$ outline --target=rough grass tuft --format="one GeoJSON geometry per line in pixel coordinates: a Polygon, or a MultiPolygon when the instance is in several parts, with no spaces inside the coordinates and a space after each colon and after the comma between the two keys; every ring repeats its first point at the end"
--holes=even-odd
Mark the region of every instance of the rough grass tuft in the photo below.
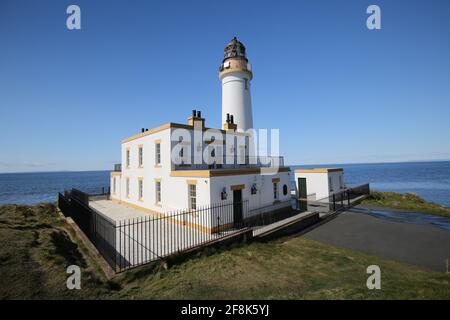
{"type": "Polygon", "coordinates": [[[450,217],[450,208],[447,208],[435,203],[427,201],[415,194],[411,193],[407,193],[403,194],[392,192],[387,192],[371,191],[370,197],[366,199],[361,203],[364,205],[374,207],[382,207],[400,210],[403,210],[419,212],[448,217],[450,217]]]}
{"type": "Polygon", "coordinates": [[[66,230],[73,236],[72,231],[58,215],[54,205],[31,206],[0,206],[0,277],[2,281],[0,288],[0,299],[132,299],[136,298],[147,299],[450,299],[450,275],[432,272],[349,250],[333,247],[299,237],[281,239],[265,243],[237,244],[227,248],[208,250],[168,269],[158,262],[126,272],[108,281],[93,270],[91,258],[80,254],[87,252],[81,242],[74,243],[66,230]],[[79,265],[82,270],[82,290],[68,290],[66,286],[66,267],[71,264],[79,265]],[[366,286],[366,267],[372,264],[380,265],[382,272],[382,290],[368,290],[366,286]]]}

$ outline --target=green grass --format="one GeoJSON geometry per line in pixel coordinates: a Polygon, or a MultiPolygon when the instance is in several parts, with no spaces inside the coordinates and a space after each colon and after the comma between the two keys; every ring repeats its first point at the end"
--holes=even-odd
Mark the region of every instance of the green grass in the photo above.
{"type": "Polygon", "coordinates": [[[382,207],[400,210],[405,210],[410,211],[421,212],[436,215],[447,217],[450,217],[450,209],[431,202],[426,201],[422,198],[417,195],[410,193],[401,194],[393,192],[385,192],[371,191],[371,194],[369,198],[362,201],[362,205],[373,207],[382,207]]]}
{"type": "Polygon", "coordinates": [[[29,299],[33,298],[48,299],[81,298],[86,295],[94,297],[101,292],[97,284],[101,282],[87,264],[81,252],[81,248],[70,239],[69,235],[63,228],[67,226],[63,219],[59,217],[53,204],[43,204],[34,206],[9,205],[0,207],[0,278],[2,283],[0,287],[0,299],[29,299]],[[77,291],[69,291],[66,287],[66,267],[72,264],[79,265],[83,271],[82,277],[86,279],[85,293],[77,291]]]}
{"type": "Polygon", "coordinates": [[[450,299],[450,275],[427,271],[411,266],[345,249],[337,248],[302,238],[285,238],[267,243],[240,244],[224,249],[216,250],[210,249],[183,263],[166,270],[157,266],[143,267],[119,275],[111,281],[106,280],[89,257],[86,250],[78,241],[72,242],[67,223],[57,215],[54,205],[31,206],[0,206],[0,273],[2,281],[0,288],[0,299],[10,298],[110,299],[114,298],[123,299],[450,299]],[[77,263],[83,270],[81,290],[66,290],[66,266],[77,263]],[[382,274],[382,290],[367,290],[366,285],[366,267],[373,264],[380,265],[382,274]]]}

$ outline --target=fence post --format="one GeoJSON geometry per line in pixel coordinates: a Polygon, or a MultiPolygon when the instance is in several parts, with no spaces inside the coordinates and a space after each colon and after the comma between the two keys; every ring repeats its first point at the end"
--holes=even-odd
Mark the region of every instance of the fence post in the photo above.
{"type": "Polygon", "coordinates": [[[217,233],[220,234],[220,216],[221,215],[217,214],[217,233]]]}

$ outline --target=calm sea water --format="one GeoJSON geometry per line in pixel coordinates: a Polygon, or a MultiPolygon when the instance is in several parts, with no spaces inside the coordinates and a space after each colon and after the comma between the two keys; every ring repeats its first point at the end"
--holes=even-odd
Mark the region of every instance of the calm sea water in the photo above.
{"type": "Polygon", "coordinates": [[[102,187],[109,187],[109,171],[92,171],[90,172],[58,172],[36,173],[22,173],[0,174],[0,204],[33,204],[41,202],[49,202],[56,201],[58,192],[70,189],[75,188],[91,193],[96,193],[101,192],[102,187]]]}
{"type": "MultiPolygon", "coordinates": [[[[450,161],[443,162],[413,162],[401,163],[330,165],[306,166],[291,166],[291,169],[313,167],[344,167],[344,180],[347,185],[355,185],[369,182],[372,188],[380,191],[413,192],[428,200],[450,207],[450,161]]],[[[75,188],[91,193],[100,192],[101,188],[109,186],[109,171],[92,171],[90,172],[62,172],[40,173],[22,173],[0,174],[0,204],[10,203],[23,204],[34,204],[40,202],[56,201],[57,193],[66,189],[75,188]]]]}

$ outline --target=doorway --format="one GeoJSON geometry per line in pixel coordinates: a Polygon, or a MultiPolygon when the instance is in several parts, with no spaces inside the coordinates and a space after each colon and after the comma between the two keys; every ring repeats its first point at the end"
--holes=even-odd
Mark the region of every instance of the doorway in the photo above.
{"type": "Polygon", "coordinates": [[[242,190],[233,190],[233,221],[234,227],[240,227],[242,223],[243,219],[243,215],[242,190]]]}
{"type": "Polygon", "coordinates": [[[306,178],[298,178],[299,197],[301,199],[307,199],[307,191],[306,182],[306,178]]]}

